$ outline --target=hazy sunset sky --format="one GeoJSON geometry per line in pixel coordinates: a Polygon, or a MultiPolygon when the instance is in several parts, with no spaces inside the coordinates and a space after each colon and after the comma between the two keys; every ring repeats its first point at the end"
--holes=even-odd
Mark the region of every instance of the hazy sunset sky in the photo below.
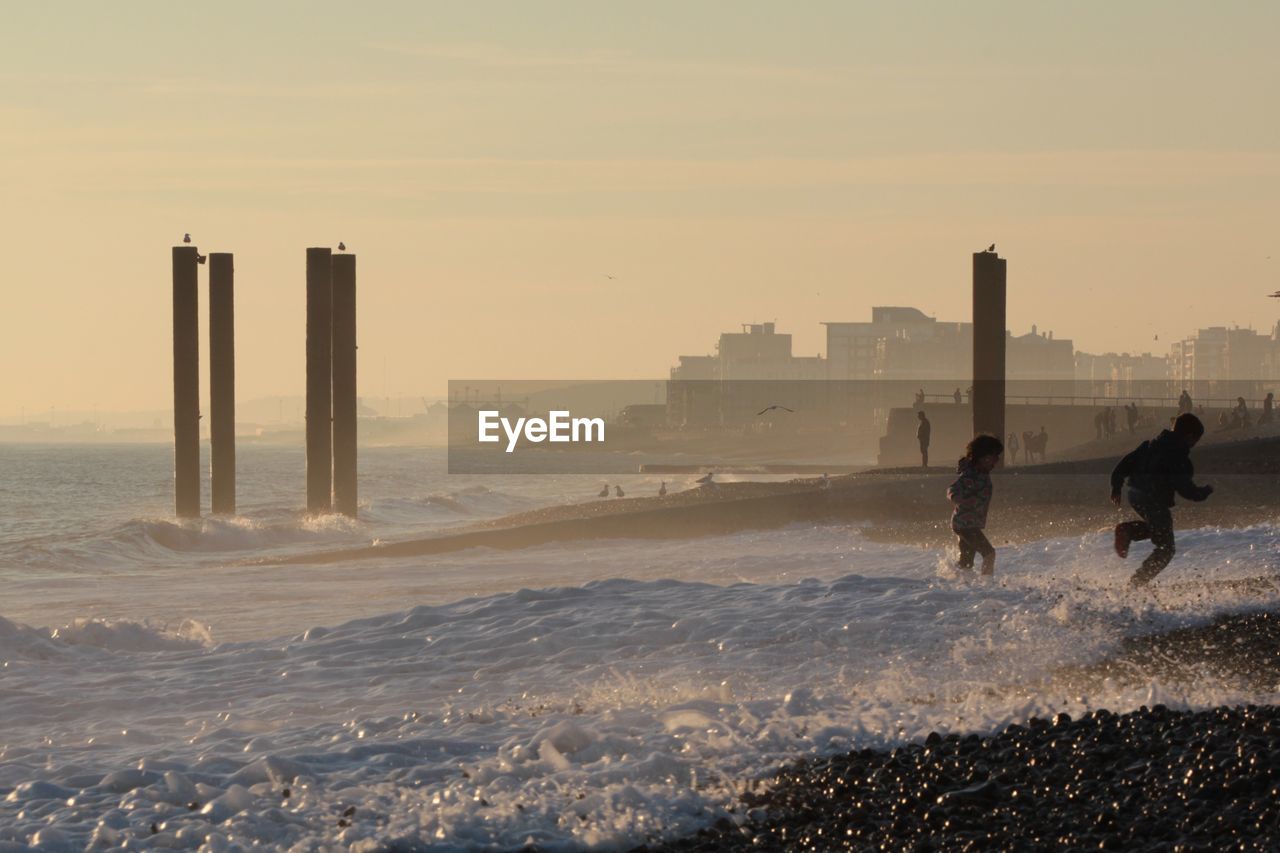
{"type": "Polygon", "coordinates": [[[201,250],[236,253],[238,397],[303,393],[304,249],[343,241],[359,256],[361,393],[443,394],[448,377],[661,378],[679,355],[709,353],[719,332],[774,319],[807,356],[825,349],[821,320],[869,320],[871,304],[914,305],[945,320],[969,320],[970,253],[994,241],[1009,263],[1009,325],[1018,333],[1035,323],[1086,350],[1167,351],[1167,342],[1208,324],[1272,328],[1280,307],[1264,295],[1280,287],[1279,3],[1245,3],[531,2],[506,3],[6,3],[0,43],[0,230],[4,235],[0,315],[0,418],[49,407],[164,408],[171,404],[170,247],[189,231],[201,250]]]}

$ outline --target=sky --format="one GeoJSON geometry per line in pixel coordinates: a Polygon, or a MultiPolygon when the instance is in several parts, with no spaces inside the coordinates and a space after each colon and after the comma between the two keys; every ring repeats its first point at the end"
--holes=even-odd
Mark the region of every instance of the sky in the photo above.
{"type": "Polygon", "coordinates": [[[360,393],[443,395],[448,378],[662,378],[681,354],[709,354],[720,332],[774,320],[803,356],[824,351],[822,321],[869,320],[871,305],[913,305],[944,320],[969,320],[971,254],[994,241],[1009,264],[1009,327],[1020,334],[1035,324],[1087,351],[1167,351],[1168,342],[1209,324],[1273,328],[1279,306],[1264,296],[1280,287],[1280,114],[1278,110],[1280,4],[1258,2],[894,3],[842,2],[368,2],[7,4],[0,39],[0,271],[0,417],[50,408],[161,409],[172,405],[170,247],[189,231],[201,251],[235,252],[238,398],[301,394],[304,387],[304,249],[344,242],[359,258],[360,393]]]}

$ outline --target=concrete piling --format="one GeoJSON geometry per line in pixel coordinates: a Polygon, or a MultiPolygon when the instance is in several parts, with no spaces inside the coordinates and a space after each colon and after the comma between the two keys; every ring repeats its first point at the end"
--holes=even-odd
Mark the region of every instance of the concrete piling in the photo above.
{"type": "Polygon", "coordinates": [[[210,387],[210,461],[212,512],[216,514],[234,514],[236,507],[235,388],[234,331],[234,266],[232,253],[211,253],[209,257],[210,387]]]}
{"type": "Polygon", "coordinates": [[[332,308],[333,328],[332,339],[333,447],[333,488],[334,510],[350,517],[356,517],[358,500],[357,486],[356,297],[356,256],[347,254],[332,255],[332,308]]]}
{"type": "Polygon", "coordinates": [[[193,245],[173,246],[172,253],[174,424],[174,465],[175,511],[179,518],[198,518],[201,512],[200,471],[198,290],[198,251],[193,245]]]}
{"type": "Polygon", "coordinates": [[[1006,262],[993,251],[973,253],[973,382],[972,413],[974,434],[988,433],[1004,440],[1006,356],[1006,262]]]}
{"type": "Polygon", "coordinates": [[[306,468],[307,507],[309,513],[322,513],[332,511],[332,275],[331,252],[330,248],[308,248],[306,252],[306,468]]]}

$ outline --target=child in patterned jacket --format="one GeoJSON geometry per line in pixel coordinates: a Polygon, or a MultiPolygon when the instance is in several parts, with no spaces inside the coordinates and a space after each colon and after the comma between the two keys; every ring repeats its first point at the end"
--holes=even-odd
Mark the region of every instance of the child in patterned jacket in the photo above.
{"type": "Polygon", "coordinates": [[[981,433],[967,444],[965,456],[959,460],[957,468],[958,477],[947,490],[947,496],[954,506],[951,523],[952,529],[957,536],[960,555],[958,568],[969,570],[973,568],[975,554],[981,554],[983,559],[982,575],[991,576],[994,571],[995,551],[983,532],[992,495],[991,470],[999,463],[1004,447],[999,438],[981,433]]]}

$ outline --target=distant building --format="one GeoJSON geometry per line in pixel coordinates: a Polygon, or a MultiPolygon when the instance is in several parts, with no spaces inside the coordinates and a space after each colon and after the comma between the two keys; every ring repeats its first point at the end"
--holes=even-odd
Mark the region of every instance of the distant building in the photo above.
{"type": "Polygon", "coordinates": [[[1077,351],[1075,359],[1078,396],[1094,396],[1127,399],[1176,396],[1178,392],[1173,389],[1170,357],[1144,353],[1140,354],[1116,353],[1093,354],[1077,351]]]}
{"type": "Polygon", "coordinates": [[[827,337],[827,354],[830,378],[840,380],[858,380],[873,379],[883,373],[886,360],[886,349],[892,350],[897,348],[892,342],[899,342],[918,347],[959,334],[959,324],[939,324],[937,320],[912,307],[878,306],[872,308],[871,322],[825,322],[827,337]]]}
{"type": "Polygon", "coordinates": [[[758,410],[776,404],[813,413],[813,401],[805,395],[813,392],[802,381],[827,379],[826,360],[819,356],[805,357],[792,355],[792,335],[778,333],[774,323],[744,324],[742,333],[721,333],[714,356],[679,356],[679,365],[671,370],[667,396],[667,422],[676,427],[734,426],[751,422],[758,410]]]}
{"type": "Polygon", "coordinates": [[[1270,382],[1280,377],[1276,369],[1280,359],[1278,329],[1267,335],[1254,330],[1218,326],[1199,329],[1191,335],[1172,344],[1170,354],[1171,378],[1175,385],[1198,388],[1192,396],[1249,396],[1253,385],[1260,382],[1270,382]]]}
{"type": "MultiPolygon", "coordinates": [[[[966,322],[941,322],[912,307],[872,307],[872,322],[826,322],[829,378],[844,380],[899,380],[924,386],[931,380],[947,383],[968,382],[972,371],[973,325],[966,322]]],[[[1068,339],[1053,339],[1052,333],[1040,334],[1034,326],[1029,334],[1007,337],[1006,369],[1009,380],[1071,380],[1075,373],[1073,342],[1068,339]]],[[[952,388],[932,388],[930,393],[946,393],[952,388]]]]}
{"type": "Polygon", "coordinates": [[[775,323],[744,324],[742,333],[722,333],[716,346],[716,355],[700,356],[679,356],[679,366],[671,370],[671,379],[758,380],[803,380],[826,379],[826,362],[821,356],[799,357],[792,355],[792,335],[776,333],[775,323]]]}

